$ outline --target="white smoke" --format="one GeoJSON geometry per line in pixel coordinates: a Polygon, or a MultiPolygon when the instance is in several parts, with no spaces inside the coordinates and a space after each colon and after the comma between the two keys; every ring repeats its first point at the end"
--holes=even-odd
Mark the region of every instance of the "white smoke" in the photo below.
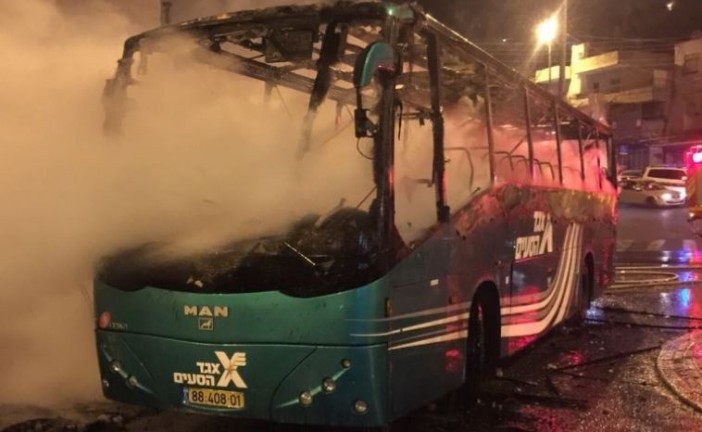
{"type": "Polygon", "coordinates": [[[262,83],[210,67],[152,56],[148,71],[130,91],[130,108],[121,137],[109,139],[102,134],[103,112],[100,95],[106,78],[111,77],[125,37],[140,31],[107,3],[92,3],[88,10],[60,9],[53,3],[39,0],[0,3],[0,48],[7,60],[0,72],[0,138],[0,194],[6,203],[0,216],[0,301],[4,308],[0,321],[0,403],[20,402],[63,403],[99,396],[90,293],[92,270],[100,257],[127,246],[152,241],[172,241],[202,248],[225,240],[283,230],[304,214],[331,212],[344,198],[349,206],[359,204],[372,189],[371,163],[357,153],[350,115],[345,110],[339,120],[333,103],[321,111],[313,135],[311,153],[300,159],[300,126],[307,104],[307,96],[293,91],[274,92],[272,103],[265,104],[262,83]],[[33,22],[31,37],[27,37],[26,22],[33,22]]]}

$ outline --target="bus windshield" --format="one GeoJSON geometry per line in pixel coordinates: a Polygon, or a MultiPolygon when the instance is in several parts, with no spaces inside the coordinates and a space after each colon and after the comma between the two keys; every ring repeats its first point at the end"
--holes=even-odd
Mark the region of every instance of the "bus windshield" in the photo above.
{"type": "Polygon", "coordinates": [[[373,236],[372,223],[367,212],[351,208],[342,208],[326,216],[311,215],[299,221],[287,234],[236,242],[212,251],[175,257],[168,253],[168,247],[163,245],[148,245],[124,252],[106,260],[98,279],[114,287],[126,290],[134,290],[149,286],[181,291],[212,293],[228,293],[257,292],[275,290],[299,297],[311,296],[353,288],[369,282],[378,277],[375,262],[377,252],[372,242],[373,236]]]}
{"type": "MultiPolygon", "coordinates": [[[[379,215],[374,205],[378,189],[373,172],[373,141],[355,138],[353,112],[357,99],[352,76],[354,61],[363,48],[381,37],[380,21],[373,18],[374,7],[369,6],[368,19],[357,13],[346,22],[343,13],[325,22],[324,12],[311,7],[277,8],[198,20],[180,25],[181,32],[164,34],[159,30],[134,37],[125,44],[125,52],[115,76],[105,88],[107,119],[104,127],[129,139],[144,130],[152,131],[155,116],[172,116],[170,122],[201,123],[193,145],[200,147],[225,140],[241,150],[234,157],[245,158],[262,146],[268,146],[266,166],[274,164],[286,181],[269,186],[262,201],[277,209],[279,224],[244,235],[229,226],[218,247],[172,255],[167,244],[139,246],[105,260],[99,279],[121,289],[138,289],[146,286],[198,292],[246,292],[278,290],[300,296],[350,289],[377,278],[376,261],[381,248],[376,233],[379,215]]],[[[231,182],[253,181],[265,186],[266,178],[244,179],[242,173],[232,173],[231,182]]],[[[371,85],[362,95],[371,108],[377,96],[371,85]]],[[[255,219],[258,209],[242,206],[236,211],[255,219]]],[[[156,131],[160,141],[172,140],[156,131]]],[[[247,191],[252,196],[264,187],[247,191]]]]}

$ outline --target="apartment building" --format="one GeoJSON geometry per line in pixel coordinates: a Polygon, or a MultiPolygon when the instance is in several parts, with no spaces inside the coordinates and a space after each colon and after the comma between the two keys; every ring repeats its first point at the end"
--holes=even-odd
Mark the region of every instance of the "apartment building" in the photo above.
{"type": "MultiPolygon", "coordinates": [[[[673,89],[672,84],[673,54],[651,53],[643,51],[614,51],[591,53],[589,44],[576,44],[571,48],[571,64],[566,69],[566,78],[568,85],[567,97],[569,102],[594,117],[612,126],[615,131],[615,144],[619,149],[619,158],[622,165],[629,167],[641,167],[652,163],[664,163],[651,154],[650,149],[644,142],[660,139],[667,135],[669,114],[673,108],[671,103],[673,89]]],[[[550,75],[547,68],[536,72],[535,80],[553,91],[558,79],[558,67],[553,66],[550,75]]]]}
{"type": "MultiPolygon", "coordinates": [[[[630,168],[638,168],[651,164],[683,165],[684,155],[690,146],[702,144],[702,32],[695,32],[688,41],[677,43],[671,53],[655,53],[643,51],[613,51],[598,53],[591,53],[587,44],[573,45],[571,55],[571,64],[565,69],[568,88],[567,98],[571,104],[609,124],[615,129],[615,143],[619,150],[620,164],[630,168]]],[[[549,75],[548,67],[535,72],[535,81],[556,92],[558,77],[558,67],[553,65],[549,75]]]]}

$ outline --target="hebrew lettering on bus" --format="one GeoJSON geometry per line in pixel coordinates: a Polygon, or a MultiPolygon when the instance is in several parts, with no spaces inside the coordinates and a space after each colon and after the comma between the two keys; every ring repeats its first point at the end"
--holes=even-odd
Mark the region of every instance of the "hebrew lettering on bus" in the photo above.
{"type": "Polygon", "coordinates": [[[533,228],[533,235],[518,237],[515,242],[515,260],[525,259],[553,252],[553,229],[550,214],[540,211],[535,211],[533,217],[534,221],[533,228]]]}
{"type": "Polygon", "coordinates": [[[200,386],[226,388],[233,384],[235,388],[243,389],[248,388],[240,373],[239,369],[247,365],[246,353],[242,352],[237,352],[230,356],[224,352],[216,350],[215,355],[219,361],[218,363],[199,361],[195,362],[197,373],[183,372],[173,372],[173,382],[177,384],[197,385],[200,386]]]}

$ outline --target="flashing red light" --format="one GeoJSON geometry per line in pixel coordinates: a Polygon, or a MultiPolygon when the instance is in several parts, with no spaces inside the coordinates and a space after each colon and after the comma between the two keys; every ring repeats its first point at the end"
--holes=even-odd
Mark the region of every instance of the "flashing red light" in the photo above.
{"type": "Polygon", "coordinates": [[[693,162],[696,163],[702,163],[702,152],[694,152],[696,153],[692,153],[691,157],[693,162]]]}

